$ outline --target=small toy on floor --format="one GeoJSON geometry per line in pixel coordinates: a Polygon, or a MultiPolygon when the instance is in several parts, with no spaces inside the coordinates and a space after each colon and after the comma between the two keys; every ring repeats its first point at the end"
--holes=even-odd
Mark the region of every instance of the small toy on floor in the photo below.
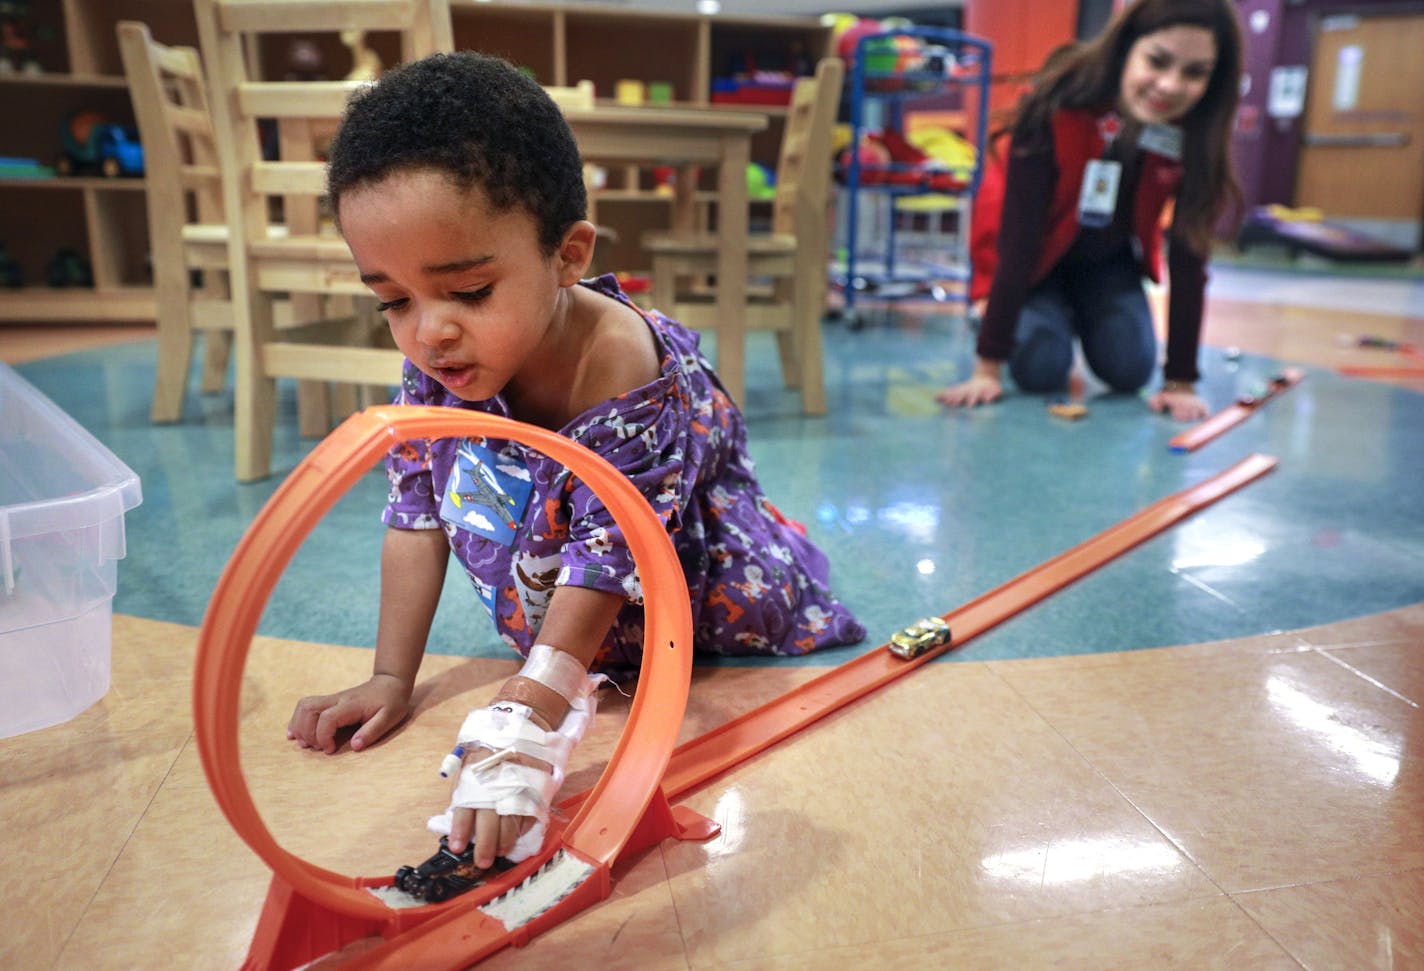
{"type": "Polygon", "coordinates": [[[1342,333],[1337,336],[1336,342],[1339,346],[1402,352],[1408,354],[1414,354],[1417,350],[1415,345],[1407,341],[1372,335],[1355,335],[1342,333]]]}
{"type": "Polygon", "coordinates": [[[1075,364],[1069,375],[1067,396],[1051,402],[1047,408],[1051,416],[1070,421],[1078,421],[1088,416],[1088,409],[1084,401],[1087,391],[1086,379],[1080,366],[1075,364]]]}
{"type": "Polygon", "coordinates": [[[1051,416],[1070,421],[1076,421],[1087,417],[1088,409],[1086,405],[1080,402],[1054,402],[1047,407],[1051,416]]]}
{"type": "Polygon", "coordinates": [[[1283,373],[1274,376],[1263,386],[1256,387],[1251,391],[1241,395],[1236,400],[1236,404],[1244,408],[1253,408],[1261,404],[1290,387],[1292,379],[1283,373]]]}
{"type": "Polygon", "coordinates": [[[508,869],[514,865],[503,859],[496,859],[494,866],[488,869],[476,867],[473,858],[473,842],[460,855],[448,850],[448,837],[441,836],[438,851],[417,867],[405,866],[399,868],[394,875],[394,886],[412,896],[433,904],[461,894],[484,884],[488,876],[508,869]]]}

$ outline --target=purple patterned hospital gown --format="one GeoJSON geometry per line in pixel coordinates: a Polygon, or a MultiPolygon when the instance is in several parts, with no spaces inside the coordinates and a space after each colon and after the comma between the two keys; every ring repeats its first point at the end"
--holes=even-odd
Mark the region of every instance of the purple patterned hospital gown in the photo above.
{"type": "MultiPolygon", "coordinates": [[[[823,553],[767,501],[756,479],[742,418],[699,351],[697,334],[653,311],[647,318],[660,353],[660,378],[584,412],[560,432],[604,457],[632,480],[667,527],[684,569],[691,597],[696,649],[728,655],[794,655],[862,640],[866,631],[828,588],[829,564],[823,553]]],[[[504,640],[524,655],[533,643],[556,585],[570,584],[627,597],[593,667],[616,676],[640,665],[643,633],[640,582],[621,532],[595,494],[558,462],[506,439],[413,440],[392,450],[386,462],[391,492],[382,520],[396,529],[442,528],[504,640]]],[[[465,403],[407,361],[398,403],[469,408],[509,417],[503,397],[465,403]]],[[[610,276],[582,284],[631,305],[610,276]]]]}

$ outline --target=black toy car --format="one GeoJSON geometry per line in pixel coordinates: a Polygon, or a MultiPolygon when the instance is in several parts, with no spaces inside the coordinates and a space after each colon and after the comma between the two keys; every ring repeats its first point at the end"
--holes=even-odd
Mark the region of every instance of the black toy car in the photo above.
{"type": "Polygon", "coordinates": [[[493,867],[486,869],[476,867],[473,858],[473,844],[467,846],[463,853],[457,854],[448,850],[448,837],[441,836],[439,851],[417,867],[403,866],[394,875],[394,885],[406,893],[431,903],[440,902],[468,891],[483,884],[491,873],[500,873],[514,865],[503,858],[497,858],[493,867]]]}

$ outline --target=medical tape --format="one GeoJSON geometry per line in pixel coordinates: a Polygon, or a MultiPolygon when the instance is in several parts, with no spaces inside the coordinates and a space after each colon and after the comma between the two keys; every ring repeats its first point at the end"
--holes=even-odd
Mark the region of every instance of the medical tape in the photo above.
{"type": "Polygon", "coordinates": [[[537,682],[551,689],[571,704],[582,690],[587,677],[586,667],[573,656],[550,645],[540,643],[531,647],[525,662],[518,673],[520,677],[537,682]]]}
{"type": "Polygon", "coordinates": [[[531,709],[521,704],[501,703],[472,711],[461,728],[459,740],[467,748],[480,744],[497,750],[495,755],[461,768],[448,811],[427,821],[429,830],[441,835],[449,835],[454,809],[492,809],[502,816],[531,816],[537,823],[521,836],[506,858],[517,863],[541,848],[553,797],[562,784],[572,749],[585,735],[597,710],[596,687],[607,678],[585,674],[569,710],[555,732],[545,732],[530,721],[531,709]],[[551,772],[509,760],[504,752],[520,751],[550,764],[551,772]]]}
{"type": "Polygon", "coordinates": [[[546,761],[552,761],[550,754],[557,756],[558,742],[549,737],[558,733],[546,732],[532,721],[532,709],[526,705],[510,702],[498,702],[487,707],[473,710],[468,714],[457,735],[457,743],[467,751],[480,745],[496,752],[507,749],[546,761]],[[554,751],[550,751],[550,742],[554,742],[554,751]]]}

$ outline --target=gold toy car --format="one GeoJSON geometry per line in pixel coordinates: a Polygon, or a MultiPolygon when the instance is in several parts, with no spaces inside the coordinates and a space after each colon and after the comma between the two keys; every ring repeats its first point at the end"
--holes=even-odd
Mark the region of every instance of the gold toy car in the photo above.
{"type": "Polygon", "coordinates": [[[933,648],[951,643],[952,637],[949,624],[940,617],[926,617],[893,634],[888,645],[890,652],[904,659],[913,659],[933,648]]]}

